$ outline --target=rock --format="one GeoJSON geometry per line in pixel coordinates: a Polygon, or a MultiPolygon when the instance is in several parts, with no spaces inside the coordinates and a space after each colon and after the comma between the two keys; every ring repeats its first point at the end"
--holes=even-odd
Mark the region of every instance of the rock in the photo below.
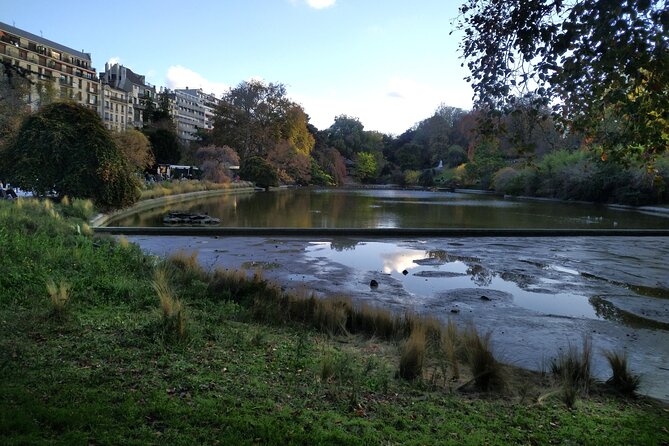
{"type": "Polygon", "coordinates": [[[206,214],[201,214],[176,211],[170,211],[163,219],[163,224],[168,225],[216,225],[220,223],[219,219],[210,216],[206,214]]]}
{"type": "Polygon", "coordinates": [[[372,279],[370,282],[370,287],[373,288],[377,288],[379,284],[378,283],[376,280],[372,279]]]}
{"type": "Polygon", "coordinates": [[[484,301],[489,301],[491,300],[488,296],[484,295],[482,295],[481,294],[480,299],[484,301]]]}
{"type": "Polygon", "coordinates": [[[456,308],[452,309],[449,311],[454,314],[456,314],[460,312],[460,310],[456,308]]]}
{"type": "Polygon", "coordinates": [[[408,276],[408,272],[406,269],[402,271],[402,274],[406,276],[407,274],[408,276]]]}

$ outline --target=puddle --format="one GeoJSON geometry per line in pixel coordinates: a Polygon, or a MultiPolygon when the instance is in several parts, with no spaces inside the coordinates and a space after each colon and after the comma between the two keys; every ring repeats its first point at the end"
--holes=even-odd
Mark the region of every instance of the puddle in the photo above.
{"type": "MultiPolygon", "coordinates": [[[[495,290],[504,292],[513,296],[513,303],[518,306],[545,315],[595,319],[605,318],[592,306],[587,296],[562,292],[541,292],[523,289],[513,281],[505,279],[477,263],[479,258],[450,255],[444,251],[431,251],[405,248],[396,244],[380,242],[369,242],[349,245],[343,250],[336,243],[324,242],[313,242],[306,249],[306,256],[316,260],[322,258],[347,266],[357,273],[374,272],[392,277],[395,282],[402,284],[405,290],[419,300],[429,301],[439,294],[452,290],[478,288],[484,295],[486,290],[495,290]]],[[[578,275],[577,271],[559,267],[551,267],[557,271],[572,275],[578,275]]],[[[379,291],[383,286],[383,281],[381,277],[379,291]]],[[[557,285],[565,282],[552,280],[557,285]]]]}

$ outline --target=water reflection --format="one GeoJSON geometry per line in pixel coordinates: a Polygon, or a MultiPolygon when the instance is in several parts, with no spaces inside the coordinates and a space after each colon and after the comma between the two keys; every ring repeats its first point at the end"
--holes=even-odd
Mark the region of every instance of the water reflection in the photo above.
{"type": "Polygon", "coordinates": [[[440,192],[381,190],[329,190],[296,189],[218,196],[185,202],[173,202],[161,208],[144,212],[113,223],[119,226],[162,226],[162,217],[170,210],[181,210],[189,212],[206,213],[221,220],[221,226],[230,227],[350,228],[454,228],[458,227],[491,228],[669,228],[669,218],[600,206],[545,202],[520,202],[492,196],[440,192]]]}
{"type": "Polygon", "coordinates": [[[356,244],[350,244],[344,249],[335,248],[341,241],[334,242],[313,242],[306,250],[306,255],[316,260],[322,258],[344,265],[363,276],[367,271],[380,272],[391,277],[403,286],[406,291],[418,298],[426,300],[439,299],[439,295],[457,290],[480,290],[479,294],[483,295],[488,290],[495,290],[512,296],[513,304],[541,314],[594,319],[603,319],[607,314],[595,310],[586,296],[561,292],[538,292],[525,289],[514,281],[500,276],[480,264],[476,258],[452,256],[444,251],[429,251],[405,248],[394,243],[376,242],[364,242],[356,244]],[[408,274],[402,274],[406,270],[408,274]]]}

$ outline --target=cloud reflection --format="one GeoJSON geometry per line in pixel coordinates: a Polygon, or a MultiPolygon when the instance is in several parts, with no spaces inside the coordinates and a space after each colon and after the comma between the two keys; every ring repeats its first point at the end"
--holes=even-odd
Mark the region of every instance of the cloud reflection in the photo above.
{"type": "Polygon", "coordinates": [[[381,258],[383,262],[383,269],[384,273],[389,274],[393,272],[397,272],[400,273],[405,270],[409,270],[420,266],[413,261],[427,258],[427,252],[425,251],[404,250],[400,252],[388,253],[381,253],[381,258]]]}

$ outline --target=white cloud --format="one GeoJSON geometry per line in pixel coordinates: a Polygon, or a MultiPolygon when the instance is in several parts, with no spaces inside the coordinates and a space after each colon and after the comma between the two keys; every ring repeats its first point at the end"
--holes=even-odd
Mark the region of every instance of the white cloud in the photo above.
{"type": "Polygon", "coordinates": [[[192,88],[200,88],[206,93],[213,93],[219,98],[231,88],[226,84],[212,81],[206,79],[198,73],[185,67],[178,65],[168,67],[166,78],[167,87],[171,89],[192,88]]]}
{"type": "Polygon", "coordinates": [[[106,62],[111,66],[118,63],[119,65],[121,62],[121,61],[120,57],[116,56],[114,57],[112,57],[106,62]]]}
{"type": "Polygon", "coordinates": [[[336,2],[336,0],[306,0],[306,3],[311,7],[315,9],[323,9],[334,6],[336,2]]]}
{"type": "Polygon", "coordinates": [[[442,84],[423,84],[410,79],[393,77],[380,84],[377,88],[368,90],[360,95],[355,92],[333,91],[318,94],[317,96],[301,95],[290,92],[287,94],[302,105],[311,118],[311,123],[321,130],[330,126],[337,115],[344,114],[360,119],[366,130],[373,130],[393,134],[401,134],[418,122],[431,116],[441,103],[451,106],[467,109],[471,109],[471,88],[465,83],[446,87],[442,84]]]}

